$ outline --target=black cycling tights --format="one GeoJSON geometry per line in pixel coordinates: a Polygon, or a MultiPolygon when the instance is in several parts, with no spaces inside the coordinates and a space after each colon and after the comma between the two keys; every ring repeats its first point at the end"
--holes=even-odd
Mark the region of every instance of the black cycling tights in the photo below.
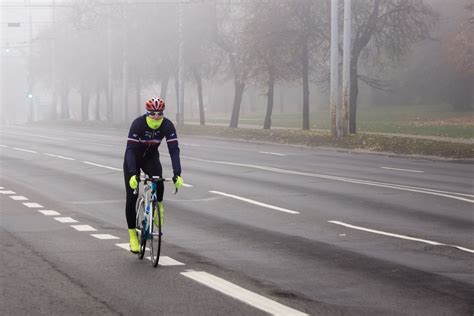
{"type": "MultiPolygon", "coordinates": [[[[136,212],[135,208],[138,194],[133,194],[133,190],[130,188],[129,181],[134,174],[128,173],[127,166],[127,162],[125,161],[123,166],[126,192],[126,208],[125,208],[127,224],[129,229],[134,229],[136,226],[136,212]]],[[[144,173],[150,176],[158,176],[162,177],[162,167],[158,157],[157,156],[143,162],[141,166],[137,166],[137,170],[142,169],[144,173]]],[[[157,183],[157,197],[160,202],[163,200],[164,186],[162,182],[157,183]]]]}

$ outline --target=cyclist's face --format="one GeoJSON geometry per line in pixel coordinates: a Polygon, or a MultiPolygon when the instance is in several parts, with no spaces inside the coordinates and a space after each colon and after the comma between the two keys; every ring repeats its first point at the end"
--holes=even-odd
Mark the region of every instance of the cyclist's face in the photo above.
{"type": "Polygon", "coordinates": [[[163,111],[149,111],[148,114],[150,118],[156,120],[160,120],[163,116],[163,111]]]}

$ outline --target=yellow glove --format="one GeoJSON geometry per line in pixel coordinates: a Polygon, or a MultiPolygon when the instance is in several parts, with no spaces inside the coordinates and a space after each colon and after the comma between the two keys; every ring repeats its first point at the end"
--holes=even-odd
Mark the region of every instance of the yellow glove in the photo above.
{"type": "Polygon", "coordinates": [[[138,185],[137,177],[138,176],[134,175],[130,178],[129,182],[130,188],[134,190],[137,189],[138,185]]]}
{"type": "Polygon", "coordinates": [[[183,180],[181,176],[175,176],[173,177],[173,181],[174,183],[176,188],[179,189],[183,184],[183,180]]]}

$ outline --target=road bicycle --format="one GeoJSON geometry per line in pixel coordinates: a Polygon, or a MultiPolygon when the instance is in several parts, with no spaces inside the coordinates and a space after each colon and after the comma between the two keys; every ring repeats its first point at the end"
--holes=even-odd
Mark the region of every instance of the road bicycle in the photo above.
{"type": "MultiPolygon", "coordinates": [[[[143,182],[143,191],[138,198],[136,204],[136,229],[140,246],[138,256],[139,260],[143,258],[147,249],[147,242],[149,242],[150,260],[153,267],[157,267],[159,261],[161,246],[163,219],[164,214],[159,209],[157,197],[157,183],[171,181],[172,179],[155,176],[152,177],[146,176],[139,179],[143,182]]],[[[177,194],[177,189],[175,187],[174,194],[177,194]]]]}

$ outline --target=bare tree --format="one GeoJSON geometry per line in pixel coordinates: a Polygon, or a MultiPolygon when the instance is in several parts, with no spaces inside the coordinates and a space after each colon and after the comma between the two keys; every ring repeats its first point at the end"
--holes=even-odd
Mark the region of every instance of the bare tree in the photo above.
{"type": "Polygon", "coordinates": [[[412,44],[421,40],[430,38],[430,30],[437,20],[435,14],[423,0],[360,0],[352,2],[353,18],[352,24],[353,36],[350,67],[350,80],[351,84],[350,95],[349,133],[356,133],[356,119],[357,101],[359,89],[358,84],[359,80],[375,88],[383,88],[385,82],[359,73],[358,62],[362,56],[367,60],[375,60],[381,63],[383,58],[390,60],[398,60],[403,54],[407,52],[412,44]]]}

